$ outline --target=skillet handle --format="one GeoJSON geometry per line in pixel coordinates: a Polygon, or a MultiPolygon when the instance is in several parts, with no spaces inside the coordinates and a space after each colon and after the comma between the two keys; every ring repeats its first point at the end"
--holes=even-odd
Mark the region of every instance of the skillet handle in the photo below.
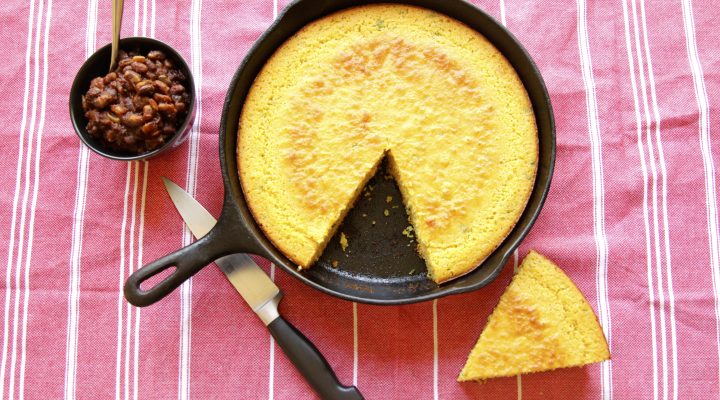
{"type": "Polygon", "coordinates": [[[219,240],[211,231],[208,235],[185,247],[142,267],[129,276],[124,287],[124,294],[129,303],[139,307],[151,305],[167,296],[184,282],[216,259],[234,252],[225,245],[226,241],[219,240]],[[153,277],[164,273],[174,268],[166,277],[149,289],[141,289],[142,283],[153,277]]]}

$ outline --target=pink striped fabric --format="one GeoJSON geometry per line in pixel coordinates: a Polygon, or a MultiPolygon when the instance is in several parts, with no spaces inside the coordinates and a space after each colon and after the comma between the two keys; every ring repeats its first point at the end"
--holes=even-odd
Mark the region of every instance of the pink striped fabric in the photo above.
{"type": "MultiPolygon", "coordinates": [[[[707,399],[720,397],[720,233],[718,217],[720,94],[720,55],[717,1],[592,0],[531,2],[508,0],[481,0],[474,3],[507,25],[534,57],[548,85],[557,121],[557,164],[552,187],[541,217],[519,250],[520,259],[532,247],[557,261],[591,301],[611,342],[612,363],[478,383],[455,383],[455,378],[512,272],[510,265],[492,285],[477,292],[409,306],[381,307],[345,302],[316,292],[263,262],[286,294],[282,310],[323,352],[343,382],[356,384],[368,399],[570,399],[707,399]]],[[[111,0],[7,0],[0,3],[0,80],[1,126],[0,257],[6,268],[0,275],[0,398],[178,399],[293,399],[314,397],[263,327],[217,270],[209,267],[161,303],[141,310],[128,306],[120,292],[125,277],[142,265],[190,241],[159,180],[164,175],[187,188],[217,216],[222,191],[217,154],[217,133],[222,103],[230,78],[249,47],[286,4],[279,0],[213,1],[126,0],[123,34],[154,36],[175,46],[192,66],[202,100],[191,139],[175,152],[156,160],[123,164],[100,158],[81,147],[68,120],[67,97],[73,75],[87,56],[109,41],[111,0]]]]}

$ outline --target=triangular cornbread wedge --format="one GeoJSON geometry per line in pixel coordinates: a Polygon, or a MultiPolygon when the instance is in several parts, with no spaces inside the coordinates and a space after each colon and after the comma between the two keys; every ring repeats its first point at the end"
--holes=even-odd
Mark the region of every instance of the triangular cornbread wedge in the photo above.
{"type": "Polygon", "coordinates": [[[478,380],[585,365],[608,360],[610,355],[605,336],[591,307],[583,295],[566,274],[551,261],[538,253],[531,251],[523,261],[517,273],[488,320],[487,324],[459,376],[458,381],[478,380]]]}

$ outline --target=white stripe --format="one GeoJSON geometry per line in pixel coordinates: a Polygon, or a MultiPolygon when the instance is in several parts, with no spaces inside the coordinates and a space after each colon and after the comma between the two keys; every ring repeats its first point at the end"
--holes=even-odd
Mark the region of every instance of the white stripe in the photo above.
{"type": "MultiPolygon", "coordinates": [[[[144,168],[143,173],[143,178],[141,199],[140,222],[138,237],[138,244],[137,269],[141,268],[143,264],[144,231],[148,172],[150,163],[146,160],[142,162],[144,168]]],[[[140,327],[141,309],[136,307],[135,314],[134,337],[133,372],[133,399],[138,400],[139,370],[139,357],[140,327]]],[[[151,0],[150,33],[150,37],[155,38],[155,0],[151,0]]],[[[147,19],[146,13],[147,11],[146,0],[144,0],[143,17],[143,34],[146,35],[145,23],[147,19]]]]}
{"type": "Polygon", "coordinates": [[[359,341],[358,338],[358,304],[355,302],[353,302],[353,386],[357,386],[358,378],[358,361],[359,357],[358,346],[359,341]]]}
{"type": "MultiPolygon", "coordinates": [[[[142,34],[143,36],[147,36],[147,0],[143,0],[142,9],[142,34]]],[[[139,0],[135,0],[138,1],[139,3],[139,0]]]]}
{"type": "MultiPolygon", "coordinates": [[[[715,300],[716,328],[716,337],[718,356],[720,362],[720,240],[718,236],[718,220],[717,197],[715,178],[715,171],[710,138],[710,127],[708,97],[705,85],[703,72],[697,48],[693,10],[691,0],[682,0],[682,7],[687,53],[691,69],[697,105],[700,116],[699,127],[699,136],[703,161],[705,182],[708,236],[710,248],[711,273],[715,300]]],[[[720,384],[720,374],[717,380],[720,384]]]]}
{"type": "MultiPolygon", "coordinates": [[[[503,0],[499,0],[500,8],[500,12],[501,22],[503,26],[507,26],[506,12],[505,1],[503,0]]],[[[522,378],[521,374],[518,374],[516,379],[517,383],[517,390],[518,400],[522,400],[522,378]]],[[[518,268],[518,249],[515,249],[513,253],[513,272],[516,273],[518,268]]]]}
{"type": "Polygon", "coordinates": [[[633,94],[634,106],[636,121],[636,131],[639,155],[643,179],[643,212],[645,233],[646,253],[646,262],[648,285],[649,306],[652,342],[653,366],[653,399],[658,399],[659,386],[658,381],[658,368],[657,361],[658,357],[657,342],[657,335],[655,311],[655,300],[652,270],[652,254],[650,232],[648,204],[648,173],[645,158],[642,134],[642,120],[640,112],[639,98],[635,74],[635,66],[634,59],[632,55],[633,49],[630,38],[629,18],[627,8],[627,0],[623,0],[623,7],[626,47],[629,65],[630,77],[633,94]]]}
{"type": "MultiPolygon", "coordinates": [[[[130,174],[134,168],[133,190],[131,211],[130,228],[129,232],[126,232],[127,224],[126,225],[127,213],[125,212],[122,226],[123,231],[122,235],[128,235],[129,250],[127,266],[123,262],[121,266],[122,270],[121,274],[122,276],[127,268],[128,276],[132,274],[133,270],[135,242],[135,228],[138,182],[138,176],[140,167],[139,162],[132,162],[128,164],[128,174],[126,177],[126,191],[124,203],[128,202],[129,196],[130,174]]],[[[123,382],[122,399],[129,400],[130,392],[130,355],[131,331],[133,331],[133,321],[132,314],[133,308],[129,303],[122,301],[122,286],[121,288],[121,301],[125,306],[125,317],[120,319],[125,325],[124,340],[125,338],[124,353],[125,356],[118,367],[122,370],[123,382]]],[[[139,4],[140,0],[134,0],[133,36],[138,36],[141,28],[140,23],[140,9],[139,4]]],[[[145,9],[143,9],[142,24],[142,34],[145,35],[146,25],[145,9]]],[[[125,256],[124,248],[121,258],[125,256]]],[[[121,345],[123,341],[119,338],[121,345]]]]}
{"type": "Polygon", "coordinates": [[[662,387],[663,399],[667,400],[668,396],[668,371],[669,369],[667,361],[668,348],[667,344],[665,296],[663,285],[662,270],[660,269],[661,261],[659,234],[657,195],[657,170],[652,140],[650,136],[651,120],[648,103],[644,70],[644,63],[641,49],[640,48],[640,35],[638,29],[638,23],[635,0],[631,0],[633,20],[635,44],[641,91],[645,121],[648,155],[652,177],[652,200],[653,222],[653,238],[658,294],[661,340],[662,362],[662,377],[663,375],[662,387]]]}
{"type": "Polygon", "coordinates": [[[439,377],[438,342],[438,317],[437,306],[438,300],[434,299],[432,304],[433,324],[433,388],[434,400],[439,400],[439,377]]]}
{"type": "Polygon", "coordinates": [[[191,325],[190,302],[190,297],[192,285],[192,280],[189,280],[181,286],[181,324],[180,369],[180,373],[178,391],[178,399],[185,400],[189,399],[189,374],[190,340],[191,325]]]}
{"type": "Polygon", "coordinates": [[[73,232],[70,264],[71,268],[68,295],[68,324],[66,350],[65,397],[65,399],[75,399],[76,393],[77,353],[79,312],[80,280],[80,263],[82,251],[82,241],[84,226],[84,216],[87,188],[89,151],[86,146],[81,145],[78,158],[77,189],[75,205],[75,211],[73,217],[73,232]]]}
{"type": "MultiPolygon", "coordinates": [[[[274,337],[270,334],[269,369],[268,382],[269,392],[268,396],[270,400],[274,399],[274,381],[275,359],[275,342],[274,337]]],[[[273,19],[276,19],[278,14],[278,0],[273,0],[273,19]]],[[[275,280],[275,267],[274,263],[270,263],[270,274],[273,281],[275,280]]],[[[355,368],[354,371],[354,379],[356,380],[357,376],[355,368]]],[[[354,367],[356,364],[356,359],[358,358],[354,357],[354,367]]]]}
{"type": "Polygon", "coordinates": [[[139,32],[140,23],[139,20],[139,13],[140,15],[139,4],[140,0],[134,0],[134,10],[133,31],[133,36],[138,36],[139,32]]]}
{"type": "Polygon", "coordinates": [[[518,374],[517,377],[517,384],[518,392],[517,390],[518,396],[518,400],[522,400],[522,379],[520,374],[518,374]]]}
{"type": "MultiPolygon", "coordinates": [[[[75,399],[76,393],[77,354],[80,285],[80,266],[82,250],[82,241],[84,226],[84,217],[87,189],[89,149],[80,143],[79,150],[76,184],[76,197],[74,206],[70,268],[70,278],[68,294],[68,322],[66,346],[66,364],[64,388],[64,399],[75,399]]],[[[94,52],[96,45],[97,13],[98,0],[89,0],[86,35],[86,59],[94,52]]]]}
{"type": "Polygon", "coordinates": [[[151,0],[151,9],[150,30],[150,36],[151,38],[155,38],[155,34],[156,6],[156,2],[155,0],[151,0]]]}
{"type": "Polygon", "coordinates": [[[4,398],[4,387],[6,371],[8,351],[9,333],[9,316],[11,292],[11,282],[13,266],[15,239],[15,234],[17,219],[17,209],[20,197],[20,186],[23,168],[22,165],[25,143],[25,133],[27,122],[27,114],[29,95],[30,73],[30,66],[31,62],[33,30],[35,9],[35,1],[31,0],[28,18],[28,26],[26,46],[25,69],[25,81],[22,117],[18,144],[19,148],[16,169],[16,182],[13,202],[13,206],[6,272],[6,281],[5,285],[6,291],[5,298],[2,359],[0,367],[0,398],[4,398]]]}
{"type": "Polygon", "coordinates": [[[506,20],[506,11],[505,2],[504,0],[500,0],[499,2],[500,8],[500,12],[501,22],[503,26],[506,26],[507,25],[506,20]]]}
{"type": "Polygon", "coordinates": [[[25,245],[25,232],[29,194],[31,163],[33,156],[33,146],[35,134],[36,117],[37,113],[39,83],[39,47],[40,43],[42,18],[44,10],[44,2],[40,1],[38,11],[38,17],[36,21],[34,48],[35,60],[34,64],[32,106],[29,130],[27,140],[27,156],[25,157],[24,178],[24,186],[22,200],[20,226],[18,235],[19,241],[15,265],[15,295],[13,311],[12,348],[9,374],[8,395],[7,399],[14,400],[15,375],[17,360],[17,355],[20,306],[20,289],[22,270],[22,264],[25,245]]]}
{"type": "Polygon", "coordinates": [[[270,353],[269,370],[268,397],[270,400],[274,399],[274,371],[275,367],[274,363],[275,357],[274,358],[275,350],[275,344],[274,337],[270,335],[270,353]]]}
{"type": "Polygon", "coordinates": [[[120,246],[119,286],[118,295],[118,320],[117,333],[116,356],[116,392],[115,399],[119,400],[121,391],[120,386],[122,361],[121,357],[122,351],[122,337],[123,315],[123,306],[125,303],[123,295],[123,289],[125,277],[125,240],[127,227],[128,205],[130,182],[132,163],[127,163],[126,181],[125,190],[123,198],[123,217],[121,225],[120,246]]]}
{"type": "MultiPolygon", "coordinates": [[[[148,171],[150,165],[148,161],[143,161],[142,164],[144,167],[142,189],[140,209],[140,222],[138,236],[137,270],[143,265],[144,230],[145,218],[148,171]]],[[[134,349],[133,362],[133,400],[138,400],[138,387],[139,375],[138,377],[139,366],[140,316],[141,312],[141,308],[135,308],[135,315],[134,349]]]]}
{"type": "Polygon", "coordinates": [[[30,219],[28,231],[28,246],[25,258],[24,293],[21,346],[21,355],[19,385],[19,398],[24,400],[24,386],[26,358],[27,328],[28,313],[30,289],[30,270],[34,237],[35,213],[37,202],[39,183],[41,150],[42,146],[42,136],[44,131],[47,94],[48,66],[48,60],[49,32],[51,20],[52,0],[48,0],[48,6],[45,17],[45,22],[43,46],[43,66],[41,95],[40,120],[37,133],[34,169],[34,175],[30,213],[30,219]]]}
{"type": "MultiPolygon", "coordinates": [[[[270,337],[269,360],[269,380],[268,384],[269,390],[269,398],[270,400],[274,399],[274,381],[275,359],[275,342],[274,338],[271,334],[270,337]]],[[[275,281],[275,267],[274,263],[271,263],[270,268],[270,274],[271,280],[275,281]]]]}
{"type": "MultiPolygon", "coordinates": [[[[517,383],[517,392],[518,400],[522,400],[522,378],[521,374],[518,374],[516,379],[517,383]]],[[[515,249],[513,253],[513,272],[516,273],[518,269],[518,249],[515,249]]]]}
{"type": "MultiPolygon", "coordinates": [[[[133,271],[133,264],[135,249],[135,233],[137,202],[137,197],[140,163],[136,161],[132,163],[134,167],[132,199],[129,241],[130,244],[128,260],[128,277],[133,271]]],[[[130,303],[126,303],[126,324],[124,374],[124,399],[129,400],[130,391],[129,387],[130,365],[130,354],[133,318],[133,312],[135,309],[130,303]]]]}
{"type": "MultiPolygon", "coordinates": [[[[190,147],[186,177],[186,191],[194,197],[196,192],[196,181],[199,152],[199,133],[202,117],[202,63],[200,27],[201,21],[202,0],[193,0],[191,4],[191,12],[190,25],[191,33],[190,37],[191,45],[191,67],[196,86],[196,117],[190,135],[190,147]]],[[[179,389],[179,399],[184,400],[188,399],[190,395],[190,362],[191,340],[191,317],[192,279],[188,279],[181,287],[180,291],[181,303],[181,344],[179,389]]],[[[183,246],[188,245],[192,240],[192,234],[184,224],[183,231],[183,246]]]]}
{"type": "Polygon", "coordinates": [[[661,172],[663,225],[666,263],[665,262],[670,308],[671,334],[671,339],[673,351],[672,356],[673,380],[673,399],[678,399],[678,369],[677,344],[674,291],[673,287],[669,224],[667,206],[667,173],[663,147],[660,132],[660,125],[661,121],[659,113],[654,76],[647,35],[647,26],[645,12],[645,1],[641,0],[641,16],[643,27],[644,44],[646,53],[647,64],[650,84],[653,114],[656,123],[655,136],[658,148],[658,152],[661,172]]]}
{"type": "MultiPolygon", "coordinates": [[[[269,366],[269,383],[268,381],[269,389],[269,398],[270,400],[274,399],[274,381],[275,359],[275,342],[274,338],[271,334],[270,337],[269,366]]],[[[278,0],[273,0],[273,19],[276,19],[278,14],[278,0]]],[[[275,270],[276,268],[274,263],[271,263],[270,268],[271,279],[274,281],[275,279],[275,270]]],[[[356,374],[354,374],[354,379],[356,379],[356,374]]]]}
{"type": "MultiPolygon", "coordinates": [[[[594,231],[597,252],[596,267],[596,287],[598,302],[599,319],[609,343],[611,347],[611,322],[610,317],[607,284],[607,260],[608,246],[605,233],[604,210],[604,183],[602,161],[602,147],[594,80],[589,45],[586,15],[586,5],[584,0],[577,0],[578,14],[578,37],[581,66],[586,93],[588,121],[588,131],[591,143],[591,148],[593,179],[594,231]]],[[[601,398],[606,399],[612,399],[612,391],[611,362],[607,361],[601,364],[601,398]]]]}

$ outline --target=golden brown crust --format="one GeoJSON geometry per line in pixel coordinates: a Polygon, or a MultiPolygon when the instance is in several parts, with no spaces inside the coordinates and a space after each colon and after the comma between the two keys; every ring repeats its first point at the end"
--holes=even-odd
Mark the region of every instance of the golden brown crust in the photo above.
{"type": "Polygon", "coordinates": [[[537,167],[538,141],[532,106],[519,78],[508,62],[484,37],[459,22],[432,11],[411,6],[383,4],[363,6],[342,11],[308,25],[290,39],[270,58],[251,88],[241,116],[238,143],[238,161],[242,185],[250,209],[266,235],[289,258],[304,268],[314,263],[381,158],[388,154],[417,236],[421,255],[426,259],[431,278],[440,283],[460,276],[477,267],[506,237],[521,216],[533,187],[537,167]]]}
{"type": "Polygon", "coordinates": [[[577,366],[603,361],[610,358],[608,346],[601,327],[588,301],[562,270],[545,257],[534,251],[530,251],[490,317],[486,326],[469,356],[466,364],[458,377],[458,381],[479,380],[577,366]]]}

